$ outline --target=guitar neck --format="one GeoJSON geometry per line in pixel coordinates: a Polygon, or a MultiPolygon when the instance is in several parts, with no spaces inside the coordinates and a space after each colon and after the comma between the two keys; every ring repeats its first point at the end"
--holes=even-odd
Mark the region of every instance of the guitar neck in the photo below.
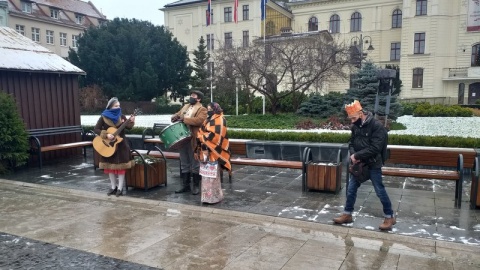
{"type": "Polygon", "coordinates": [[[130,119],[127,119],[115,132],[113,135],[115,136],[119,135],[130,121],[130,119]]]}

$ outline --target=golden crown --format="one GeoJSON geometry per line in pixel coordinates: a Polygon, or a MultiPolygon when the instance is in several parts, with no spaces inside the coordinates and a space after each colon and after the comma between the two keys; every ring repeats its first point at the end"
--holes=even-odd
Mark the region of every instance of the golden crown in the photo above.
{"type": "Polygon", "coordinates": [[[345,107],[345,109],[347,113],[349,116],[354,114],[362,110],[362,107],[359,101],[357,100],[356,100],[350,104],[346,104],[345,107]]]}

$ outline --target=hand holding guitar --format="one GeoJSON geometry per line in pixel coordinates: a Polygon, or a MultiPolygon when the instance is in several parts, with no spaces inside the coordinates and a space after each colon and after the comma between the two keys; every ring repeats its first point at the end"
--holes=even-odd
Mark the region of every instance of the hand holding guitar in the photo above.
{"type": "Polygon", "coordinates": [[[117,128],[113,127],[108,128],[107,131],[106,139],[103,139],[99,136],[95,137],[93,141],[93,146],[98,153],[104,157],[109,157],[114,154],[116,150],[117,144],[122,142],[123,138],[119,136],[119,135],[128,123],[134,122],[135,118],[135,115],[142,113],[139,109],[136,109],[129,119],[123,122],[121,126],[117,128]]]}

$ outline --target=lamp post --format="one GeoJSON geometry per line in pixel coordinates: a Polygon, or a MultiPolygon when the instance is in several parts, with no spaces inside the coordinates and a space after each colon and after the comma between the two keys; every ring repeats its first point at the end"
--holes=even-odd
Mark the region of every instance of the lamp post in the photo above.
{"type": "Polygon", "coordinates": [[[235,82],[236,98],[236,114],[238,117],[238,95],[240,84],[240,78],[235,78],[235,82]]]}
{"type": "Polygon", "coordinates": [[[369,44],[367,50],[370,51],[374,50],[374,47],[372,45],[372,40],[370,36],[363,36],[363,34],[360,34],[360,37],[356,36],[352,37],[351,42],[352,46],[355,46],[357,49],[360,55],[360,66],[359,68],[361,69],[363,58],[363,53],[364,49],[363,48],[364,44],[369,44]]]}

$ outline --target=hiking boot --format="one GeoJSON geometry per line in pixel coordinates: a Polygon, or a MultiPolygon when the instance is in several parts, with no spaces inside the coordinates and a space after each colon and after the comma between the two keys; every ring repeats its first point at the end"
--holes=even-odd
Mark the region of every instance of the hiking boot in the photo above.
{"type": "Polygon", "coordinates": [[[108,193],[107,194],[108,196],[116,194],[117,190],[117,187],[114,188],[116,189],[109,189],[108,193]]]}
{"type": "Polygon", "coordinates": [[[179,193],[190,192],[191,190],[190,184],[190,180],[191,174],[189,173],[183,173],[181,174],[182,182],[182,187],[180,189],[176,190],[175,189],[175,193],[179,193]]]}
{"type": "Polygon", "coordinates": [[[195,174],[194,172],[193,177],[193,184],[192,195],[195,195],[199,194],[200,190],[200,188],[201,176],[199,174],[195,174]]]}
{"type": "Polygon", "coordinates": [[[353,219],[351,214],[347,214],[345,213],[338,217],[333,219],[333,221],[337,224],[353,223],[353,219]]]}
{"type": "Polygon", "coordinates": [[[391,217],[393,218],[385,218],[383,222],[379,227],[380,230],[391,230],[393,225],[397,224],[396,223],[396,221],[395,217],[391,217]]]}

